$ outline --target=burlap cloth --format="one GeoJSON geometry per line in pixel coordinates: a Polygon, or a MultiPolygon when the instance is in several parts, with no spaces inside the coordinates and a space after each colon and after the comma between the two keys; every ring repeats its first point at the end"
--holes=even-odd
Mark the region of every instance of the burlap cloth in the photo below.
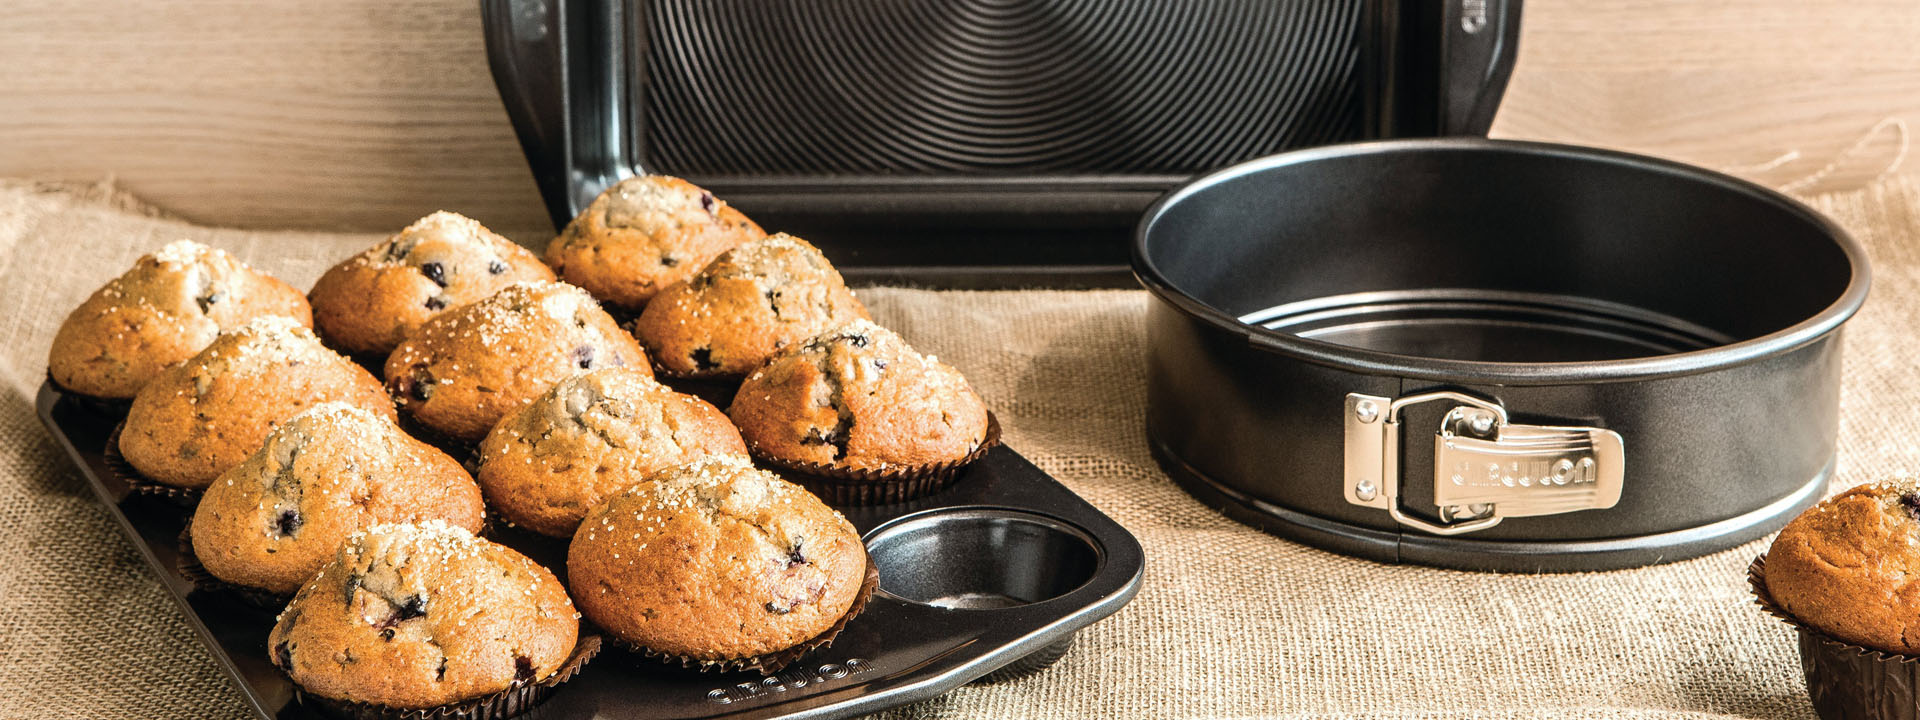
{"type": "MultiPolygon", "coordinates": [[[[1137,534],[1149,554],[1145,586],[1131,606],[1082,633],[1079,645],[1056,669],[1005,685],[963,688],[947,697],[891,713],[895,717],[1636,717],[1809,717],[1791,633],[1750,605],[1743,572],[1761,544],[1667,566],[1602,574],[1502,576],[1380,565],[1307,549],[1226,521],[1176,489],[1151,461],[1143,441],[1143,292],[936,292],[874,288],[861,293],[881,322],[963,370],[998,412],[1010,444],[1137,534]]],[[[327,266],[378,239],[373,236],[207,229],[171,220],[110,189],[0,181],[0,608],[0,717],[245,717],[242,702],[139,557],[34,418],[30,398],[41,381],[49,339],[66,311],[142,253],[182,236],[221,246],[303,288],[327,266]]],[[[1838,488],[1920,465],[1920,367],[1911,359],[1913,313],[1920,305],[1920,189],[1897,183],[1851,194],[1811,198],[1867,244],[1876,264],[1873,297],[1849,329],[1838,488]]]]}

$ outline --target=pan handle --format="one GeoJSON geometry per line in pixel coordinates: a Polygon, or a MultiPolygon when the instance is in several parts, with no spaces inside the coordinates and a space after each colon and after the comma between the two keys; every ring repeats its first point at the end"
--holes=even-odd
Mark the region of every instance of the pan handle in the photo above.
{"type": "Polygon", "coordinates": [[[1519,44],[1519,29],[1522,0],[1450,0],[1444,3],[1440,31],[1439,94],[1440,113],[1438,135],[1484,135],[1488,132],[1512,71],[1519,44]]]}
{"type": "Polygon", "coordinates": [[[484,36],[491,73],[556,229],[572,219],[567,161],[571,154],[566,117],[568,86],[563,0],[480,0],[484,36]]]}

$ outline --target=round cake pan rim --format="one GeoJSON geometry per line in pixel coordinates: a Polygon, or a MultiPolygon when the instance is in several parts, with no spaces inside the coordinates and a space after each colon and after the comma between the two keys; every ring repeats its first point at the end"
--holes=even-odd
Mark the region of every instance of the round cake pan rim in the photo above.
{"type": "Polygon", "coordinates": [[[1348,143],[1285,152],[1251,160],[1200,175],[1162,197],[1148,209],[1134,230],[1130,260],[1135,278],[1146,290],[1192,317],[1245,337],[1255,346],[1317,364],[1372,374],[1398,375],[1417,380],[1528,385],[1641,380],[1687,375],[1724,369],[1783,354],[1826,337],[1857,313],[1868,295],[1872,273],[1864,250],[1847,231],[1800,201],[1760,185],[1711,170],[1644,155],[1567,144],[1479,138],[1424,138],[1348,143]],[[1188,197],[1220,183],[1265,170],[1333,158],[1432,151],[1494,152],[1567,158],[1623,165],[1717,186],[1774,205],[1799,217],[1833,241],[1848,260],[1851,271],[1847,287],[1833,302],[1808,318],[1775,332],[1721,346],[1651,357],[1590,361],[1528,363],[1438,359],[1369,350],[1315,340],[1250,325],[1174,287],[1147,254],[1148,236],[1158,218],[1188,197]]]}

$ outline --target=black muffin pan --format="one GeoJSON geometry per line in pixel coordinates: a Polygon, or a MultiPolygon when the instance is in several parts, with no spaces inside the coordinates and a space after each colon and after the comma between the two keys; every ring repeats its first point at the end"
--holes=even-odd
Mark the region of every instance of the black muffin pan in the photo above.
{"type": "MultiPolygon", "coordinates": [[[[1043,669],[1068,651],[1075,632],[1119,610],[1140,589],[1144,560],[1141,547],[1129,532],[1003,444],[966,469],[952,485],[930,496],[897,505],[841,509],[864,536],[881,576],[880,590],[830,647],[813,652],[770,678],[754,673],[704,674],[671,667],[624,650],[608,649],[550,698],[522,718],[846,718],[929,699],[976,680],[992,682],[1043,669]]],[[[101,452],[119,417],[83,405],[47,384],[37,393],[37,413],[180,605],[188,619],[261,717],[283,719],[321,717],[295,701],[293,685],[267,660],[266,639],[273,615],[223,594],[198,591],[177,569],[179,534],[189,513],[150,496],[133,494],[126,483],[108,471],[101,452]]],[[[492,536],[559,571],[563,569],[564,543],[507,530],[492,536]]]]}

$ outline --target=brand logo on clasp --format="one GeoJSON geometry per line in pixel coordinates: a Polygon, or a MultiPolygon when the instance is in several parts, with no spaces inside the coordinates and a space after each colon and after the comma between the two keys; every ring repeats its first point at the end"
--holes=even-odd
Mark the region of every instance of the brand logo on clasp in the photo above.
{"type": "Polygon", "coordinates": [[[1477,33],[1486,26],[1488,19],[1488,0],[1463,0],[1461,7],[1461,26],[1463,31],[1469,34],[1477,33]]]}
{"type": "Polygon", "coordinates": [[[818,684],[842,679],[869,671],[871,667],[870,661],[860,658],[851,658],[841,663],[825,663],[813,666],[795,666],[769,677],[710,690],[707,694],[708,701],[718,704],[730,704],[754,698],[780,694],[818,684]]]}

